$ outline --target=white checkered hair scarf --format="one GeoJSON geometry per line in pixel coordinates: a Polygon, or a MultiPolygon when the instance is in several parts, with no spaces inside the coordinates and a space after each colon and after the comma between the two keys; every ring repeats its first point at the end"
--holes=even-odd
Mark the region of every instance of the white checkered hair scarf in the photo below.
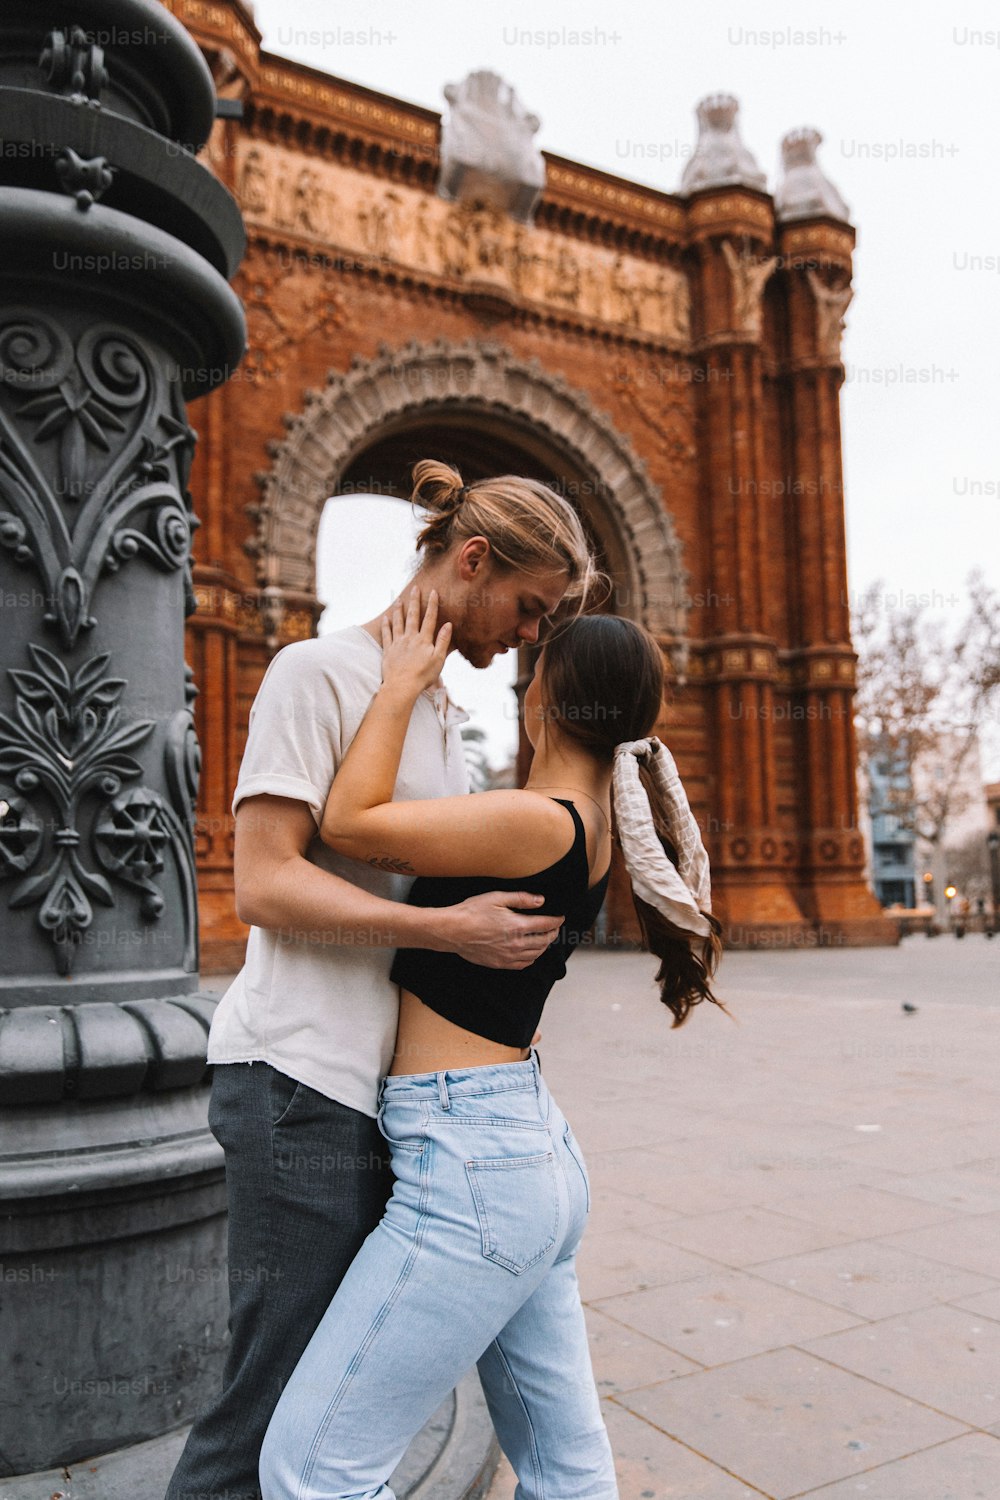
{"type": "Polygon", "coordinates": [[[706,851],[672,755],[658,738],[654,737],[620,744],[615,747],[612,779],[615,816],[623,855],[635,894],[687,934],[689,943],[708,937],[713,929],[704,913],[711,910],[710,866],[706,851]],[[656,833],[649,799],[638,774],[640,762],[648,769],[658,788],[667,820],[667,832],[678,856],[677,868],[668,857],[656,833]]]}

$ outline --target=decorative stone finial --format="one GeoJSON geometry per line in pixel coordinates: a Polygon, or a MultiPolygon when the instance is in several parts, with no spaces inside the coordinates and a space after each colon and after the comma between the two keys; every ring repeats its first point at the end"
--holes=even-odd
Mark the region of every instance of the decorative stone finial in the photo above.
{"type": "Polygon", "coordinates": [[[520,222],[529,223],[545,182],[545,161],[532,140],[540,125],[539,117],[526,111],[513,88],[493,71],[481,70],[470,73],[461,84],[449,84],[444,91],[450,110],[442,125],[441,162],[438,191],[447,201],[480,201],[502,209],[520,222]]]}
{"type": "Polygon", "coordinates": [[[687,194],[709,188],[724,186],[743,186],[766,191],[766,176],[759,168],[754,157],[742,141],[737,122],[739,103],[734,96],[722,93],[705,97],[697,106],[699,136],[695,151],[684,169],[680,192],[687,194]]]}
{"type": "Polygon", "coordinates": [[[776,217],[783,221],[821,217],[830,217],[849,223],[849,209],[835,187],[823,173],[817,161],[816,152],[823,138],[819,130],[804,126],[787,134],[781,142],[782,175],[775,193],[776,217]]]}

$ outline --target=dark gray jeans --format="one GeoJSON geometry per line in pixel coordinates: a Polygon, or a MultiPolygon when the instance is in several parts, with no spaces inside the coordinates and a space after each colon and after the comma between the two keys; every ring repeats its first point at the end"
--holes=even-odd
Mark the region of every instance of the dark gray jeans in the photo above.
{"type": "Polygon", "coordinates": [[[283,1389],[360,1246],[381,1217],[392,1186],[388,1149],[374,1119],[333,1101],[262,1062],[215,1066],[208,1124],[225,1151],[229,1217],[228,1228],[231,1343],[218,1399],[196,1420],[168,1489],[166,1500],[259,1500],[258,1459],[265,1431],[283,1389]]]}

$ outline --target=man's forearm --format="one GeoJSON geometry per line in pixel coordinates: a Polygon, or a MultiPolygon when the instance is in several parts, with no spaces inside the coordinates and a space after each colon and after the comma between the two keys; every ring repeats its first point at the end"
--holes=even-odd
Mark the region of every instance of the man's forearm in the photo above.
{"type": "Polygon", "coordinates": [[[268,888],[238,902],[243,921],[287,935],[290,942],[351,947],[419,947],[440,950],[444,948],[443,923],[438,909],[413,907],[377,896],[317,866],[301,856],[293,856],[272,867],[268,888]]]}

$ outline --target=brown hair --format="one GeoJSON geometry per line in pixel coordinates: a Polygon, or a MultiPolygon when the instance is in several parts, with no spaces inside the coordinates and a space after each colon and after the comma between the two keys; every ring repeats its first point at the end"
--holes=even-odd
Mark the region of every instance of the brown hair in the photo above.
{"type": "MultiPolygon", "coordinates": [[[[612,761],[616,745],[651,735],[661,712],[664,688],[663,657],[659,646],[649,632],[628,620],[609,615],[591,615],[578,618],[552,632],[545,642],[542,672],[542,695],[545,717],[557,723],[560,730],[603,761],[612,761]]],[[[674,1016],[673,1026],[681,1026],[693,1006],[706,999],[724,1009],[709,984],[722,953],[720,922],[708,912],[704,913],[713,931],[700,941],[673,925],[660,911],[646,903],[632,891],[632,895],[645,947],[661,960],[656,976],[661,999],[674,1016]]],[[[640,766],[640,776],[649,801],[654,829],[669,859],[677,867],[679,857],[669,837],[667,813],[655,781],[640,766]]]]}
{"type": "Polygon", "coordinates": [[[456,543],[478,535],[488,539],[492,556],[501,568],[528,573],[567,571],[569,579],[564,598],[584,600],[598,577],[582,522],[570,503],[541,481],[509,475],[481,480],[466,487],[458,470],[442,461],[423,460],[413,465],[411,502],[430,513],[430,518],[417,537],[417,549],[432,557],[445,553],[456,543]]]}

